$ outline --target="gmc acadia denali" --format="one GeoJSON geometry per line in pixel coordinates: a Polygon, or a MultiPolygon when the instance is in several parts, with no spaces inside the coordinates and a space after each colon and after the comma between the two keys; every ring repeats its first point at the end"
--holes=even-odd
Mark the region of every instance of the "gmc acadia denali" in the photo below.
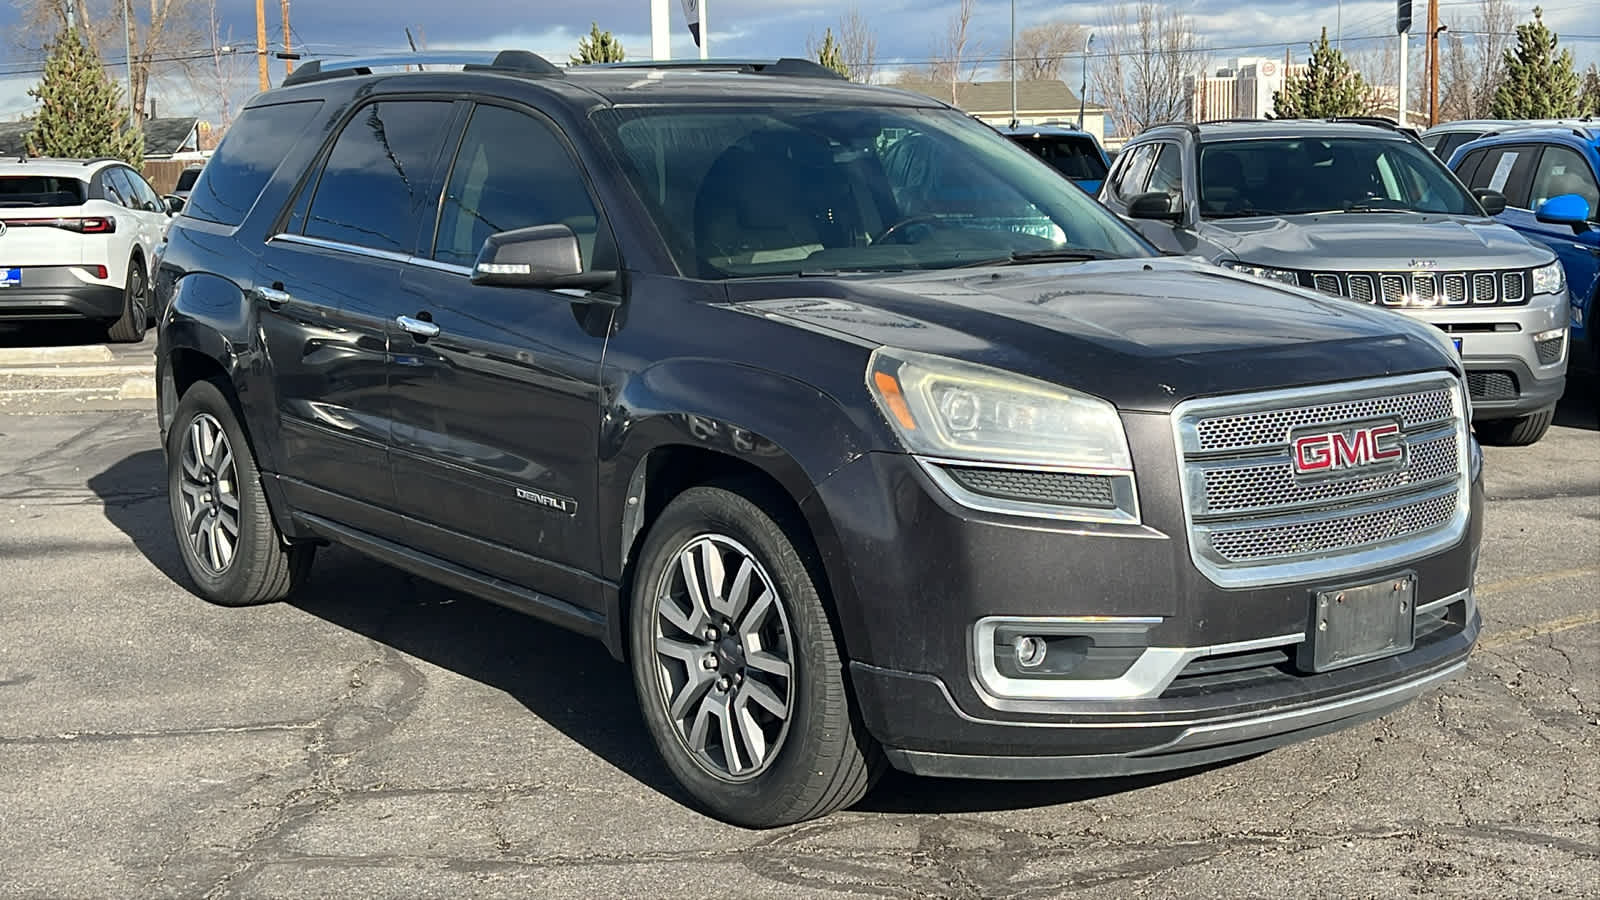
{"type": "Polygon", "coordinates": [[[251,102],[199,179],[159,261],[159,401],[174,524],[188,572],[203,597],[231,606],[283,599],[305,581],[316,547],[332,542],[595,638],[631,668],[644,718],[666,764],[700,805],[730,822],[765,827],[825,814],[860,799],[886,765],[934,776],[1049,779],[1162,771],[1246,755],[1377,717],[1464,669],[1480,625],[1472,591],[1484,500],[1461,364],[1441,331],[1403,316],[1183,259],[1164,258],[1084,193],[993,130],[923,96],[844,83],[805,61],[650,63],[560,69],[522,50],[309,64],[251,102]]]}

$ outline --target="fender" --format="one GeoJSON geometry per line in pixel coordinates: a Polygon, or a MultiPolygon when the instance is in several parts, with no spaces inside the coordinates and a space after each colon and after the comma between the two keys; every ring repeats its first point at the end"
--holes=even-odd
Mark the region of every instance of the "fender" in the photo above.
{"type": "MultiPolygon", "coordinates": [[[[621,385],[610,408],[604,410],[600,447],[599,500],[603,571],[607,580],[620,583],[633,542],[642,524],[642,508],[627,501],[645,487],[645,464],[651,452],[666,447],[698,448],[734,458],[764,472],[780,485],[801,512],[820,551],[834,598],[843,607],[855,596],[848,573],[830,561],[839,559],[836,530],[819,504],[805,502],[822,480],[871,449],[882,449],[887,426],[856,420],[836,400],[811,385],[770,371],[736,363],[706,359],[668,361],[636,374],[621,385]]],[[[620,616],[610,615],[612,629],[620,627],[620,616]]]]}

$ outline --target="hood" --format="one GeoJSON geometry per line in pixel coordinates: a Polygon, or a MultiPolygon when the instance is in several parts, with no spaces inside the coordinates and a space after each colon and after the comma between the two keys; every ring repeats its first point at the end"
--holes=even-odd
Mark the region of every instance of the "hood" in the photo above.
{"type": "Polygon", "coordinates": [[[1425,268],[1439,271],[1536,267],[1554,261],[1550,250],[1535,245],[1510,228],[1484,219],[1410,213],[1335,213],[1327,214],[1202,221],[1201,236],[1238,260],[1266,267],[1315,271],[1408,271],[1425,268]]]}
{"type": "Polygon", "coordinates": [[[814,329],[822,328],[876,346],[887,345],[951,356],[1032,376],[1100,396],[1127,410],[1163,412],[1191,397],[1304,385],[1457,367],[1440,332],[1400,314],[1295,288],[1281,288],[1192,259],[1154,258],[872,276],[730,282],[729,297],[743,310],[814,329]]]}

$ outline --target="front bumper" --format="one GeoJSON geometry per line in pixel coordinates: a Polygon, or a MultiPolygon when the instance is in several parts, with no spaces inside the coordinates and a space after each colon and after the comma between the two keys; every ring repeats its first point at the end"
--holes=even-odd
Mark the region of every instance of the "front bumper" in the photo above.
{"type": "MultiPolygon", "coordinates": [[[[1144,524],[1136,526],[1051,523],[976,512],[951,502],[907,456],[869,453],[823,482],[809,502],[826,508],[838,531],[838,544],[827,554],[851,665],[852,684],[864,722],[897,768],[920,774],[957,777],[1030,778],[1098,777],[1187,767],[1250,754],[1362,722],[1396,708],[1465,667],[1480,621],[1470,589],[1481,533],[1482,485],[1474,481],[1470,525],[1458,544],[1431,556],[1364,574],[1371,581],[1413,573],[1419,618],[1426,609],[1433,624],[1409,652],[1322,673],[1302,674],[1292,666],[1294,644],[1305,637],[1311,584],[1223,590],[1205,579],[1190,563],[1179,496],[1150,477],[1139,484],[1144,524]],[[981,682],[973,639],[975,623],[989,616],[1142,618],[1158,622],[1149,628],[1149,647],[1280,650],[1287,656],[1253,670],[1173,679],[1152,694],[1131,693],[1121,699],[1023,700],[996,697],[981,682]]],[[[1176,471],[1170,443],[1139,439],[1141,427],[1164,428],[1165,416],[1147,424],[1128,420],[1137,471],[1176,471]]]]}
{"type": "Polygon", "coordinates": [[[73,276],[67,267],[43,267],[25,270],[22,286],[0,288],[0,320],[66,320],[75,319],[114,320],[122,315],[124,303],[124,290],[117,286],[89,283],[73,276]]]}
{"type": "Polygon", "coordinates": [[[1528,304],[1515,306],[1455,307],[1398,310],[1434,325],[1461,342],[1461,357],[1469,378],[1474,421],[1517,417],[1552,407],[1562,397],[1571,349],[1569,300],[1563,295],[1535,295],[1528,304]],[[1550,355],[1553,344],[1547,345],[1543,359],[1534,336],[1551,332],[1564,333],[1556,355],[1550,355]]]}

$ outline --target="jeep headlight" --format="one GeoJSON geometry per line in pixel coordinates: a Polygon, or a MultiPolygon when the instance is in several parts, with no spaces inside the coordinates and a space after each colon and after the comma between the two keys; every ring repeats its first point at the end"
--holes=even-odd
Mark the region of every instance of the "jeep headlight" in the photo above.
{"type": "Polygon", "coordinates": [[[1259,266],[1244,262],[1233,260],[1223,260],[1220,264],[1225,268],[1265,280],[1276,281],[1296,286],[1301,285],[1298,273],[1292,271],[1259,266]]]}
{"type": "Polygon", "coordinates": [[[1566,292],[1566,281],[1563,266],[1557,261],[1533,270],[1533,289],[1535,294],[1560,294],[1566,292]]]}

